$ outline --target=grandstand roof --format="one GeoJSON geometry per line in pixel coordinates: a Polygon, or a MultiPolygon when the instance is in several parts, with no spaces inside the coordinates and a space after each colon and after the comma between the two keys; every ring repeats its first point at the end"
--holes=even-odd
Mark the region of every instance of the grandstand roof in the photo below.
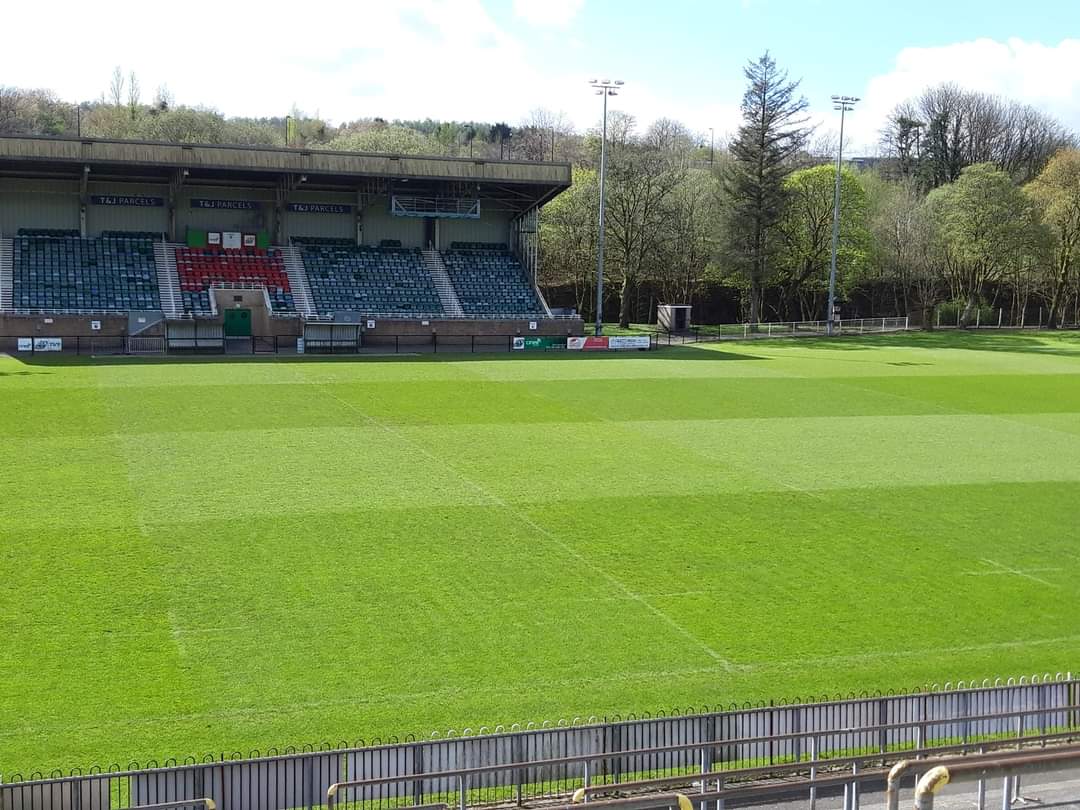
{"type": "Polygon", "coordinates": [[[535,162],[446,157],[361,153],[297,148],[256,147],[71,138],[0,136],[0,175],[31,177],[78,177],[87,166],[95,179],[146,182],[166,182],[185,170],[185,183],[275,186],[291,178],[294,183],[303,176],[305,189],[376,191],[387,183],[412,182],[410,189],[419,192],[467,186],[479,190],[481,196],[511,202],[524,209],[549,199],[571,185],[571,169],[568,163],[535,162]]]}

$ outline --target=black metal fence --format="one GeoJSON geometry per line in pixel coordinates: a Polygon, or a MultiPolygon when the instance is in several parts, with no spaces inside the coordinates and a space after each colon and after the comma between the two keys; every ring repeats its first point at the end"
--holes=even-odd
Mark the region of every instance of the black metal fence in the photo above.
{"type": "MultiPolygon", "coordinates": [[[[537,348],[530,345],[523,349],[514,343],[520,336],[492,335],[440,335],[435,333],[416,335],[385,335],[368,333],[359,341],[336,338],[298,340],[297,336],[206,337],[113,336],[81,335],[47,339],[33,338],[0,337],[0,352],[21,356],[50,356],[67,355],[94,356],[170,354],[180,356],[203,355],[257,355],[274,354],[287,355],[306,354],[321,355],[452,354],[566,352],[565,344],[537,348]]],[[[657,337],[652,336],[650,348],[659,346],[657,337]]]]}
{"type": "Polygon", "coordinates": [[[472,735],[469,731],[370,745],[311,746],[298,750],[240,753],[121,769],[118,765],[64,774],[9,774],[0,788],[0,810],[106,810],[208,797],[224,810],[278,810],[323,807],[331,784],[361,781],[337,798],[339,803],[389,808],[453,798],[455,805],[482,805],[564,797],[582,785],[685,773],[724,772],[732,769],[806,761],[823,762],[845,756],[1012,741],[1039,735],[1080,735],[1080,682],[1069,675],[1045,676],[1002,684],[958,687],[905,694],[881,694],[822,701],[748,705],[698,713],[566,721],[472,735]]]}

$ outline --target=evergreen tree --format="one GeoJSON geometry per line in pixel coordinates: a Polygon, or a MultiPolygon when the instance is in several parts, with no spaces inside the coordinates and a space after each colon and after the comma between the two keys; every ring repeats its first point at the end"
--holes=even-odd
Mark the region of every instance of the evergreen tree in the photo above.
{"type": "Polygon", "coordinates": [[[769,257],[779,246],[779,240],[772,238],[784,212],[784,180],[796,168],[793,159],[805,143],[810,133],[806,125],[806,99],[795,95],[800,82],[788,80],[786,71],[779,70],[768,52],[747,66],[744,73],[749,83],[741,105],[743,122],[730,149],[734,158],[725,174],[725,187],[729,202],[726,227],[728,257],[746,278],[750,287],[749,320],[754,323],[761,319],[762,291],[770,266],[769,257]]]}

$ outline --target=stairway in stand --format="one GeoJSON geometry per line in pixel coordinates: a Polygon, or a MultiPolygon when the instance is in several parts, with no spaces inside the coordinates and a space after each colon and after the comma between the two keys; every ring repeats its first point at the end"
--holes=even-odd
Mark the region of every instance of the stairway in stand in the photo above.
{"type": "Polygon", "coordinates": [[[167,318],[177,318],[181,316],[183,308],[178,275],[175,260],[174,246],[162,241],[154,243],[155,264],[162,310],[167,318]]]}
{"type": "Polygon", "coordinates": [[[13,297],[13,239],[3,237],[0,241],[0,311],[10,311],[14,308],[13,297]]]}
{"type": "Polygon", "coordinates": [[[294,301],[297,312],[304,318],[312,318],[318,315],[307,279],[306,269],[299,251],[296,247],[289,245],[280,248],[294,301]]]}
{"type": "Polygon", "coordinates": [[[426,250],[422,252],[424,266],[430,275],[440,298],[445,314],[450,317],[464,317],[464,312],[452,283],[448,275],[440,254],[434,250],[426,250]]]}

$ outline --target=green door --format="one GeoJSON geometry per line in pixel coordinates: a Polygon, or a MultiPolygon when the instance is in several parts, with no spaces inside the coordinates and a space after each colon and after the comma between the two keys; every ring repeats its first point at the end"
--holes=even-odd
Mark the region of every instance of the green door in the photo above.
{"type": "Polygon", "coordinates": [[[251,327],[251,309],[226,309],[224,312],[224,335],[227,337],[246,337],[251,336],[252,332],[251,327]]]}

